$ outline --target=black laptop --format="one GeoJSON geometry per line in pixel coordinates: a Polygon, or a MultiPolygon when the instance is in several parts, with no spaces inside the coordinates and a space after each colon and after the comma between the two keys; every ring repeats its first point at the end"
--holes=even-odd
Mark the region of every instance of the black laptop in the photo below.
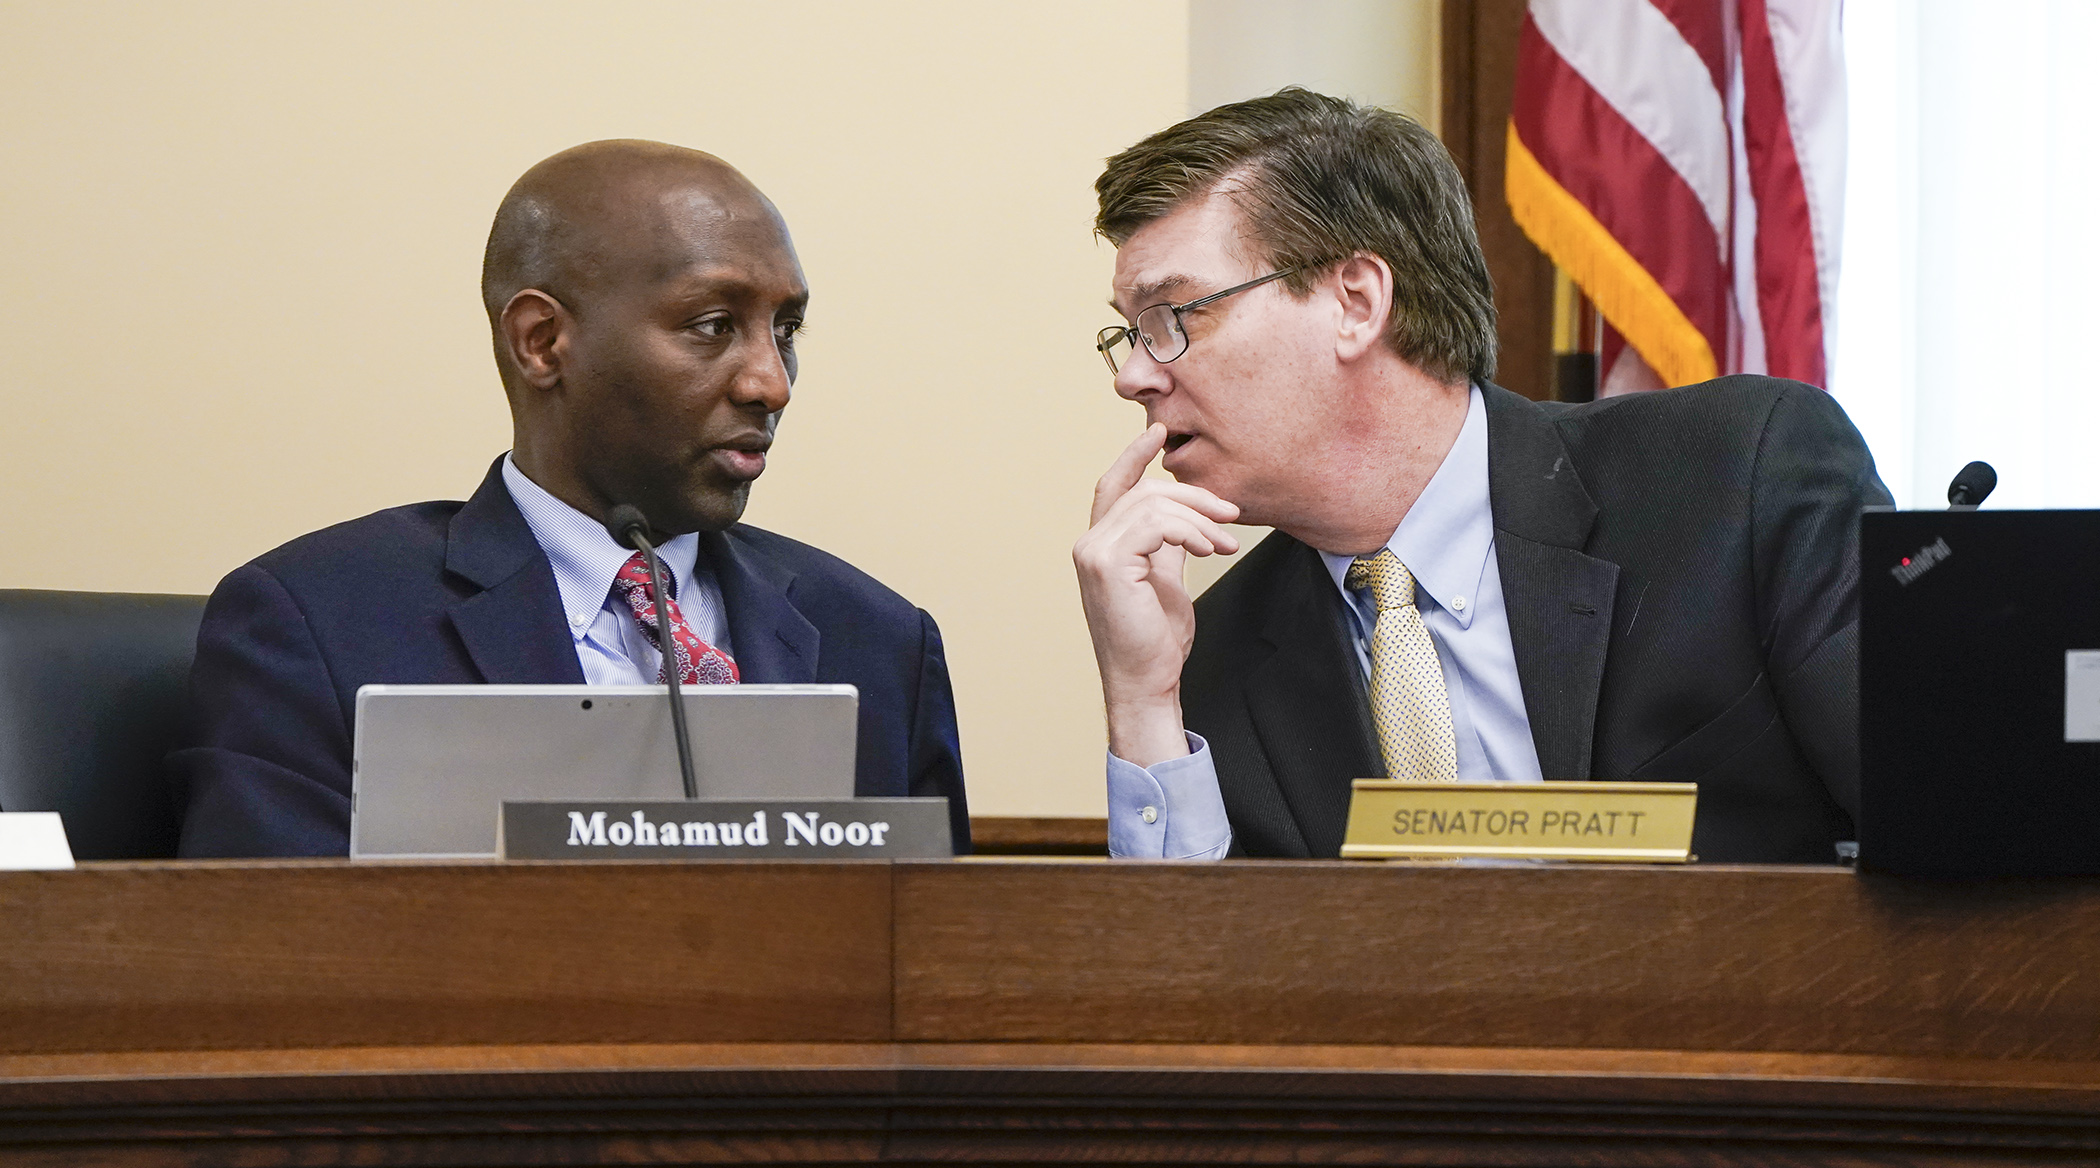
{"type": "Polygon", "coordinates": [[[1861,806],[1858,861],[1865,869],[1921,876],[1958,877],[2100,873],[2100,510],[1871,512],[1862,516],[1861,806]]]}

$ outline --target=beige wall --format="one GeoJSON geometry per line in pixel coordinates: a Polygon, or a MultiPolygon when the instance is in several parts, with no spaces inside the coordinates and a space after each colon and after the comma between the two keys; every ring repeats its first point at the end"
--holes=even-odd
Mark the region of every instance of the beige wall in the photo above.
{"type": "Polygon", "coordinates": [[[1441,0],[1189,0],[1189,113],[1199,113],[1222,103],[1258,96],[1292,84],[1409,114],[1436,130],[1439,125],[1438,36],[1441,0]]]}
{"type": "Polygon", "coordinates": [[[0,586],[202,592],[238,563],[304,531],[397,503],[465,495],[509,437],[475,289],[481,244],[496,201],[520,170],[557,149],[600,136],[642,136],[702,147],[736,162],[776,199],[792,226],[815,295],[800,384],[749,519],[845,555],[936,614],[948,638],[975,809],[996,814],[1099,814],[1101,803],[1099,699],[1068,561],[1095,475],[1140,425],[1136,409],[1115,400],[1088,338],[1102,324],[1111,252],[1089,238],[1090,184],[1102,157],[1184,113],[1188,14],[1183,2],[923,3],[387,3],[9,4],[0,15],[0,402],[0,586]]]}

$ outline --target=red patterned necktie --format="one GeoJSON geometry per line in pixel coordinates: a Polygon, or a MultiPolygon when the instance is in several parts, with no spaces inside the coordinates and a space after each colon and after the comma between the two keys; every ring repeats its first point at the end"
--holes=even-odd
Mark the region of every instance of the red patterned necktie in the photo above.
{"type": "MultiPolygon", "coordinates": [[[[675,579],[670,568],[664,566],[666,601],[670,611],[673,644],[682,684],[737,684],[741,678],[732,658],[693,634],[675,599],[675,579]]],[[[661,652],[656,608],[650,597],[648,571],[643,553],[635,552],[617,574],[614,586],[623,596],[646,639],[661,652]]],[[[660,666],[657,682],[667,682],[665,670],[660,666]]]]}

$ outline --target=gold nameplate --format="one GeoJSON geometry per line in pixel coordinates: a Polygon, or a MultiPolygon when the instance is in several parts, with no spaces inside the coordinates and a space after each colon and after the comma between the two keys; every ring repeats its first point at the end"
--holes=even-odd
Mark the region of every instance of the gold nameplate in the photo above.
{"type": "Polygon", "coordinates": [[[1482,857],[1665,863],[1688,862],[1697,793],[1697,784],[1617,782],[1465,783],[1356,779],[1341,856],[1346,859],[1446,859],[1482,857]]]}

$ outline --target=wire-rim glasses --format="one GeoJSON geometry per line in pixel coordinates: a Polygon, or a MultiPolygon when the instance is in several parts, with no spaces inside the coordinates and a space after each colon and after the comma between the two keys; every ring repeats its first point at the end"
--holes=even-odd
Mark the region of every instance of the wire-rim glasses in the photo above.
{"type": "Polygon", "coordinates": [[[1127,353],[1141,343],[1153,360],[1162,364],[1172,362],[1185,353],[1190,343],[1182,321],[1185,313],[1295,273],[1300,267],[1283,269],[1179,305],[1161,303],[1142,309],[1131,326],[1110,326],[1097,333],[1097,348],[1113,374],[1119,372],[1118,350],[1127,353]]]}

